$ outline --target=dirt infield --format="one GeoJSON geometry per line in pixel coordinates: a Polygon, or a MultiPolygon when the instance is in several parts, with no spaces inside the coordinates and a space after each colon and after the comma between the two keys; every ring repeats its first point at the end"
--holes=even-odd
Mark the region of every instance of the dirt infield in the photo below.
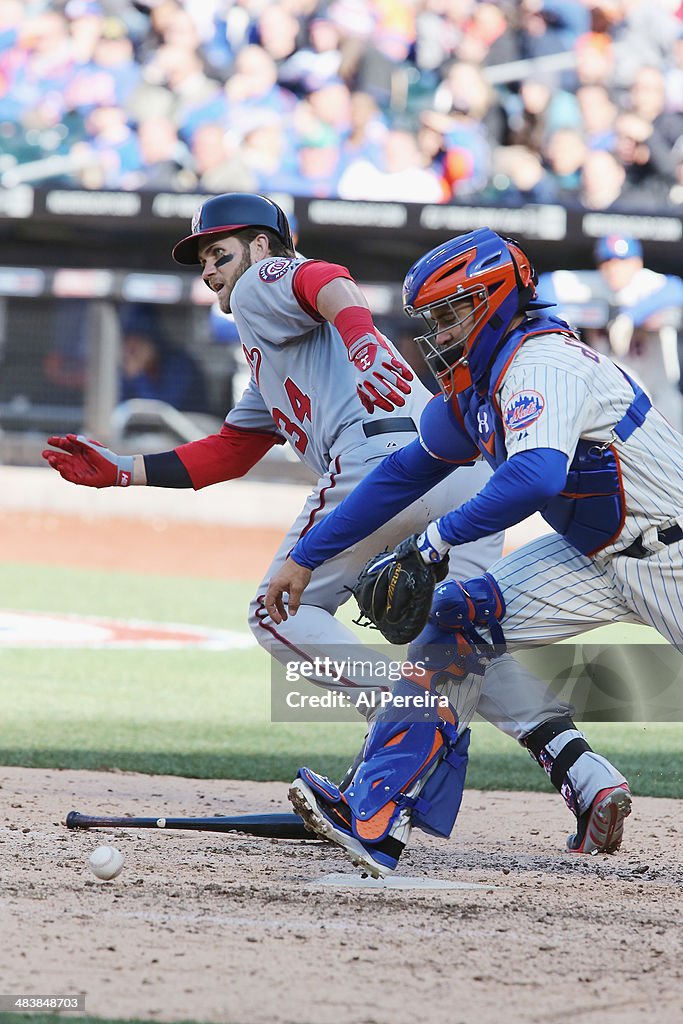
{"type": "Polygon", "coordinates": [[[258,580],[265,571],[285,532],[277,528],[223,526],[209,523],[195,524],[182,523],[161,517],[150,520],[132,520],[121,518],[72,516],[63,514],[0,510],[0,559],[33,564],[120,570],[171,576],[188,575],[207,578],[258,580]]]}
{"type": "MultiPolygon", "coordinates": [[[[557,796],[467,792],[454,837],[446,844],[419,834],[400,866],[403,875],[482,884],[481,889],[383,891],[328,887],[320,881],[336,871],[357,877],[340,852],[324,844],[279,842],[211,834],[129,831],[70,833],[60,823],[68,811],[181,815],[287,810],[284,785],[0,767],[0,933],[3,951],[0,992],[23,994],[86,994],[88,1012],[99,1016],[251,1024],[478,1024],[679,1024],[683,1018],[683,969],[680,928],[683,886],[683,801],[637,799],[622,852],[613,857],[575,858],[562,851],[572,820],[557,796]],[[118,845],[127,860],[122,875],[112,883],[98,882],[85,866],[88,854],[103,842],[118,845]]],[[[193,527],[160,519],[146,522],[5,511],[0,514],[1,560],[214,577],[254,579],[265,569],[282,533],[277,529],[241,530],[210,524],[193,527]]]]}
{"type": "Polygon", "coordinates": [[[554,796],[467,792],[455,836],[445,844],[419,835],[401,867],[401,874],[484,884],[477,890],[412,891],[335,889],[320,883],[331,872],[356,876],[341,853],[324,844],[259,840],[211,834],[128,831],[69,832],[58,823],[73,806],[84,812],[198,814],[285,810],[285,786],[130,775],[0,768],[2,794],[0,933],[3,939],[2,991],[12,993],[86,994],[87,1012],[104,1016],[251,1024],[410,1024],[416,1021],[489,1024],[573,1021],[607,1024],[680,1024],[683,1013],[680,913],[683,878],[683,803],[665,800],[638,799],[622,852],[613,857],[577,858],[561,852],[569,815],[554,796]],[[104,843],[117,845],[126,857],[123,874],[111,883],[97,881],[85,865],[89,852],[104,843]]]}

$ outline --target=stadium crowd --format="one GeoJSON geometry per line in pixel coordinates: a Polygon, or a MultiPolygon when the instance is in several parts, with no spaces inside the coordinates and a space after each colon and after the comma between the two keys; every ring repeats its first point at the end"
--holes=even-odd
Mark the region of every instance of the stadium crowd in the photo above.
{"type": "Polygon", "coordinates": [[[497,3],[473,0],[0,0],[0,183],[58,184],[94,189],[206,191],[249,190],[341,198],[444,202],[472,197],[498,204],[557,202],[594,210],[683,206],[683,4],[678,0],[524,0],[497,3]]]}

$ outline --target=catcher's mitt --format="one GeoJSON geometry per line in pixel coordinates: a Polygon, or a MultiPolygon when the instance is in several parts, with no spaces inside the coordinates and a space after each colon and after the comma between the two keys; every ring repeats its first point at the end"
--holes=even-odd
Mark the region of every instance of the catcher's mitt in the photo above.
{"type": "Polygon", "coordinates": [[[373,625],[380,630],[385,638],[392,644],[405,644],[415,639],[425,626],[430,612],[435,585],[444,579],[448,571],[448,557],[437,563],[425,564],[417,546],[417,533],[399,544],[395,550],[375,556],[365,565],[353,590],[361,615],[357,621],[362,625],[373,625]]]}

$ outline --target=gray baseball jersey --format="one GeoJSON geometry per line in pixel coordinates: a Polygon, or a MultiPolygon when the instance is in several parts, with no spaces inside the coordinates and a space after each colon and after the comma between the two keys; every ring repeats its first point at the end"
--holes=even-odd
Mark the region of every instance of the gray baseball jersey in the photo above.
{"type": "MultiPolygon", "coordinates": [[[[336,328],[330,323],[316,319],[300,305],[293,287],[295,271],[305,260],[270,257],[250,267],[237,282],[231,299],[232,309],[252,375],[249,386],[226,420],[229,424],[245,428],[277,429],[289,442],[300,459],[319,476],[326,473],[334,456],[348,446],[345,431],[368,420],[369,416],[356,395],[357,374],[336,328]]],[[[417,420],[429,394],[417,380],[399,413],[417,420]]],[[[392,345],[393,355],[400,358],[392,345]]]]}

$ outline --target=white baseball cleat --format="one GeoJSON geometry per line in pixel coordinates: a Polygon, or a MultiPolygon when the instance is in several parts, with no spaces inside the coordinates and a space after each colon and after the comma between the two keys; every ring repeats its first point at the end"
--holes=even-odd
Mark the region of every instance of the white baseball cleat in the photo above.
{"type": "Polygon", "coordinates": [[[586,854],[615,853],[621,845],[623,836],[624,820],[631,812],[632,800],[628,784],[624,782],[622,785],[601,790],[594,799],[589,810],[578,818],[578,828],[576,833],[568,837],[567,848],[569,852],[586,854]]]}

